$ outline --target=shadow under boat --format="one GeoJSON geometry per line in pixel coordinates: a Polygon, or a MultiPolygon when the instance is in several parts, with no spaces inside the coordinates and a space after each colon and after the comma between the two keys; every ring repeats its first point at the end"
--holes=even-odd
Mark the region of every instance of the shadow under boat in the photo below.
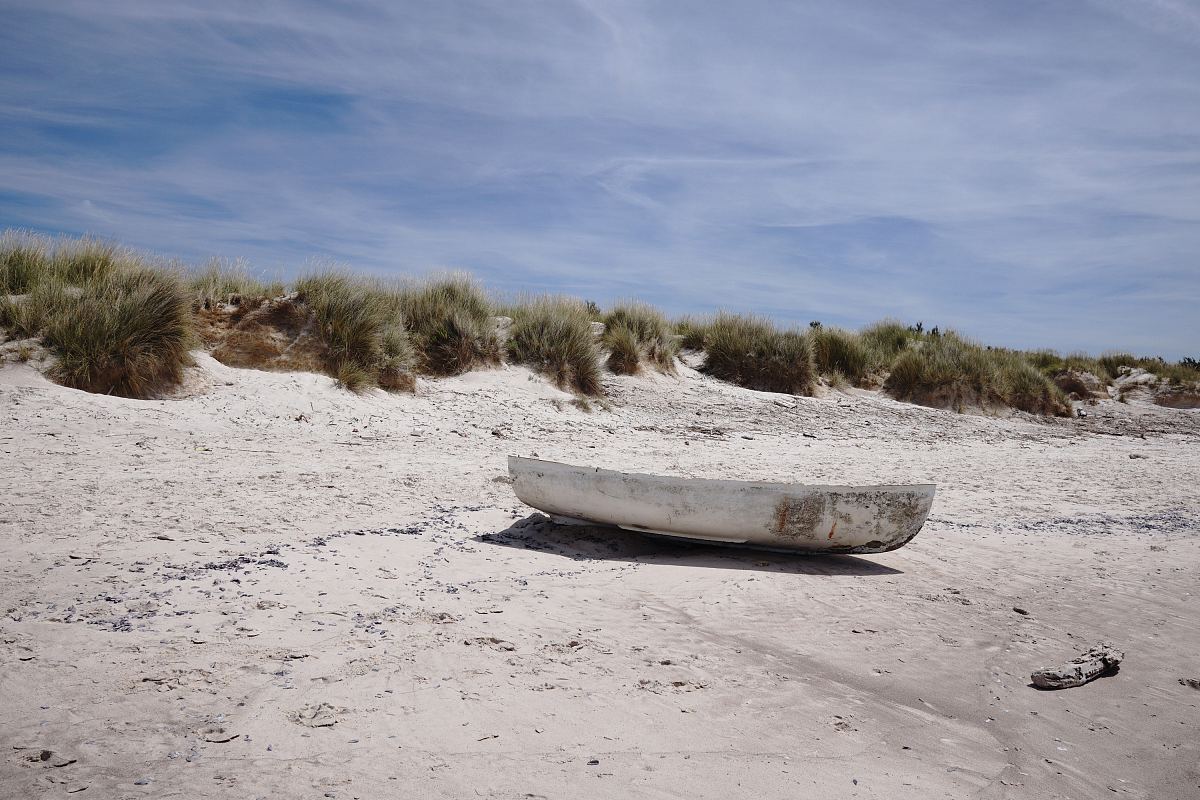
{"type": "Polygon", "coordinates": [[[815,575],[845,575],[878,576],[902,574],[900,570],[854,555],[807,553],[692,541],[598,525],[557,524],[543,514],[535,513],[517,521],[501,532],[480,534],[473,539],[482,543],[555,554],[575,560],[614,560],[627,562],[815,575]]]}

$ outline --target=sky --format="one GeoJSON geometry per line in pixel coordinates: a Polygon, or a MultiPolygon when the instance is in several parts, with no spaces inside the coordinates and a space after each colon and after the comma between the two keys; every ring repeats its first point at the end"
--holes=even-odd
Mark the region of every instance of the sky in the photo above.
{"type": "Polygon", "coordinates": [[[199,264],[210,256],[243,257],[263,275],[289,277],[330,261],[364,272],[407,275],[445,269],[469,269],[491,288],[507,292],[563,292],[605,303],[636,296],[675,314],[743,310],[801,326],[812,320],[855,327],[886,317],[954,329],[994,345],[1200,357],[1200,2],[1188,0],[777,2],[711,0],[530,2],[293,2],[0,0],[0,227],[99,236],[199,264]]]}

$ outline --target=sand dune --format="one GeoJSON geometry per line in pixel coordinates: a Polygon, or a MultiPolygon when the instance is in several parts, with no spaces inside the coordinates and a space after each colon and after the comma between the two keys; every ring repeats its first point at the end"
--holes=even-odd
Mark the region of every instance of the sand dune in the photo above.
{"type": "Polygon", "coordinates": [[[963,415],[898,403],[868,391],[805,399],[742,390],[682,368],[679,377],[606,378],[611,405],[587,411],[525,369],[510,367],[421,384],[415,396],[340,392],[326,376],[230,369],[199,353],[186,390],[173,400],[134,401],[62,389],[21,364],[0,368],[0,454],[5,482],[0,521],[0,797],[60,797],[799,798],[1188,798],[1200,796],[1200,692],[1185,682],[1199,677],[1200,417],[1194,412],[1104,401],[1079,420],[963,415]],[[551,526],[512,496],[504,472],[508,453],[647,472],[830,483],[938,483],[939,493],[925,530],[905,549],[874,557],[806,557],[670,545],[628,534],[551,526]],[[1028,686],[1031,670],[1058,663],[1104,639],[1127,651],[1121,672],[1076,689],[1043,693],[1028,686]]]}

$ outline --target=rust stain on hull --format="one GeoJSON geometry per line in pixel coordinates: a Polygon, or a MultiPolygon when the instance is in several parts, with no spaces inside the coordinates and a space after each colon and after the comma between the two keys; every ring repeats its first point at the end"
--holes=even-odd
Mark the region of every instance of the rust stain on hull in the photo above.
{"type": "Polygon", "coordinates": [[[871,491],[845,491],[832,494],[815,493],[803,496],[786,496],[775,504],[771,528],[773,533],[785,540],[791,540],[800,548],[806,540],[825,552],[879,552],[894,549],[906,543],[919,531],[930,502],[915,494],[875,490],[871,491]],[[871,538],[863,544],[836,545],[837,537],[856,539],[865,533],[871,538]],[[856,522],[851,509],[870,509],[869,521],[856,522]],[[825,523],[831,525],[826,532],[825,523]]]}
{"type": "Polygon", "coordinates": [[[825,514],[826,500],[824,495],[812,494],[801,498],[785,497],[776,504],[774,519],[774,532],[782,537],[794,539],[802,538],[817,539],[817,527],[825,514]]]}

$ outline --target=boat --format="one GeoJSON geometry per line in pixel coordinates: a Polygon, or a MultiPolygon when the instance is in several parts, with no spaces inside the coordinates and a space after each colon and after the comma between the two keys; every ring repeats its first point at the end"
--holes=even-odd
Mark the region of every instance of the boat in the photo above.
{"type": "Polygon", "coordinates": [[[625,472],[512,456],[507,461],[513,489],[519,500],[547,514],[558,524],[606,526],[689,541],[813,553],[862,554],[892,551],[908,543],[921,530],[933,502],[936,485],[817,485],[675,477],[625,472]]]}

